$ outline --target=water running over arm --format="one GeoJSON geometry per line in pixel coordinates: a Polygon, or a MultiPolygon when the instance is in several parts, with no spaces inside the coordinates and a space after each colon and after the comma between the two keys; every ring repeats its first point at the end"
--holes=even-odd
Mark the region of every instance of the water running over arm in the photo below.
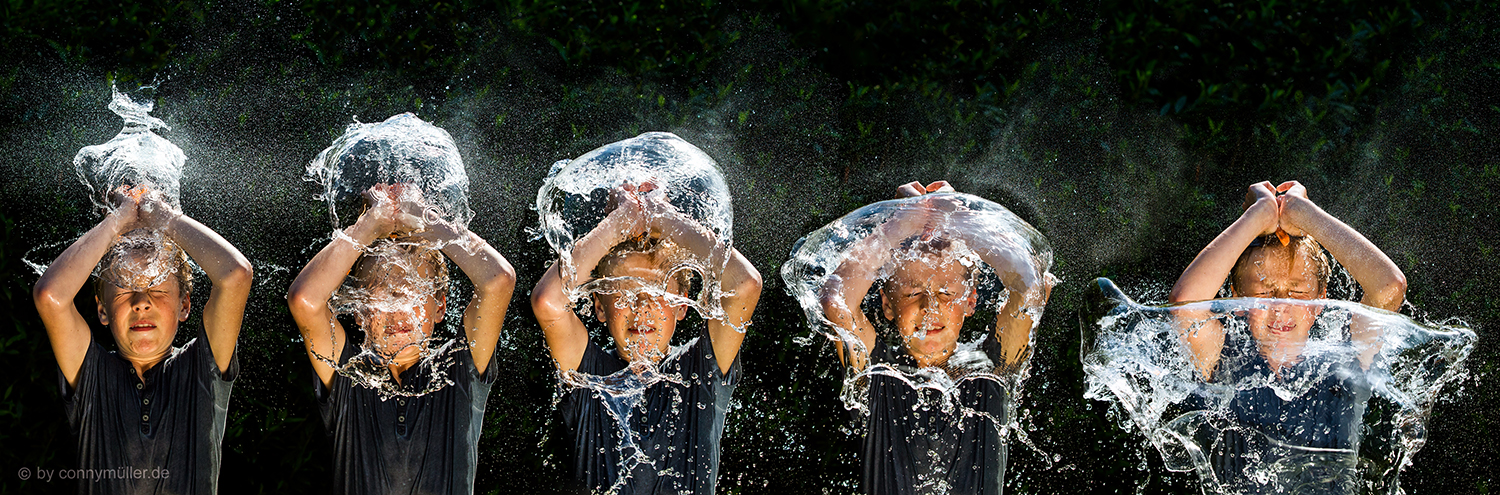
{"type": "Polygon", "coordinates": [[[89,325],[74,304],[74,298],[88,281],[95,267],[120,236],[136,227],[138,216],[138,204],[142,195],[122,186],[113,197],[118,200],[114,209],[107,212],[103,220],[70,245],[43,273],[33,290],[33,299],[48,335],[57,363],[70,387],[76,386],[78,374],[92,338],[89,325]]]}
{"type": "Polygon", "coordinates": [[[336,234],[333,240],[318,253],[299,274],[289,290],[287,298],[291,313],[301,332],[312,364],[321,382],[326,386],[331,385],[335,371],[329,363],[339,363],[347,334],[330,309],[328,302],[368,246],[377,239],[395,233],[407,231],[423,222],[409,211],[403,210],[401,203],[390,201],[384,188],[378,186],[365,194],[374,204],[359,217],[355,224],[336,234]]]}
{"type": "Polygon", "coordinates": [[[493,354],[515,286],[516,275],[513,268],[505,258],[487,242],[477,235],[465,229],[461,229],[442,219],[435,211],[429,210],[426,215],[426,229],[414,237],[419,240],[432,242],[443,247],[441,251],[460,268],[474,285],[475,293],[463,316],[464,331],[477,372],[484,373],[493,354]]]}
{"type": "Polygon", "coordinates": [[[212,284],[209,298],[203,309],[203,325],[216,363],[221,373],[227,372],[232,360],[243,321],[245,307],[252,284],[253,275],[251,263],[230,243],[214,231],[186,215],[175,211],[158,195],[146,195],[140,207],[143,213],[150,211],[157,219],[145,219],[142,223],[162,225],[164,234],[184,250],[207,275],[212,284]]]}

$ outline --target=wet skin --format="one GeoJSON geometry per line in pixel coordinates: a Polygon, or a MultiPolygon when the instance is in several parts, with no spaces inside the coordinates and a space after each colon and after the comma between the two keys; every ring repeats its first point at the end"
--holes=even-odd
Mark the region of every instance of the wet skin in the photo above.
{"type": "MultiPolygon", "coordinates": [[[[1306,253],[1277,251],[1290,248],[1273,247],[1259,249],[1251,255],[1249,268],[1235,274],[1235,296],[1242,297],[1309,300],[1326,298],[1326,288],[1321,288],[1315,265],[1306,253]]],[[[1263,355],[1278,370],[1283,363],[1297,363],[1309,337],[1310,330],[1322,308],[1317,305],[1270,301],[1247,311],[1247,324],[1263,355]]]]}
{"type": "MultiPolygon", "coordinates": [[[[146,369],[164,359],[171,350],[179,324],[188,318],[191,307],[191,300],[182,296],[177,278],[169,275],[163,282],[142,290],[122,289],[110,283],[101,284],[100,292],[95,295],[100,323],[107,326],[115,339],[121,356],[134,363],[150,363],[140,369],[146,369]]],[[[133,251],[123,255],[138,258],[146,255],[133,251]]],[[[128,285],[142,285],[149,280],[128,285]]]]}
{"type": "MultiPolygon", "coordinates": [[[[656,363],[666,356],[677,322],[687,316],[686,306],[672,306],[666,298],[641,292],[632,296],[627,293],[602,293],[595,296],[595,315],[607,328],[616,345],[620,356],[629,362],[646,361],[656,363]]],[[[623,258],[609,277],[634,277],[654,286],[665,286],[666,290],[675,294],[680,290],[676,280],[665,280],[662,271],[653,264],[650,256],[643,253],[631,253],[623,258]]],[[[641,282],[631,284],[639,287],[641,282]]]]}
{"type": "MultiPolygon", "coordinates": [[[[382,265],[386,272],[375,276],[367,287],[368,303],[357,312],[358,323],[369,338],[373,339],[373,348],[394,367],[393,373],[397,375],[419,359],[428,339],[432,334],[436,321],[444,317],[446,294],[421,294],[404,287],[406,281],[436,278],[438,270],[429,263],[419,263],[420,269],[405,269],[395,264],[382,265]]],[[[373,264],[361,264],[356,271],[372,270],[373,264]]]]}
{"type": "Polygon", "coordinates": [[[966,318],[974,314],[978,296],[968,282],[969,277],[968,268],[955,261],[940,262],[934,256],[923,256],[899,265],[881,292],[883,316],[895,325],[904,341],[908,352],[921,367],[942,366],[956,350],[958,338],[966,318]]]}

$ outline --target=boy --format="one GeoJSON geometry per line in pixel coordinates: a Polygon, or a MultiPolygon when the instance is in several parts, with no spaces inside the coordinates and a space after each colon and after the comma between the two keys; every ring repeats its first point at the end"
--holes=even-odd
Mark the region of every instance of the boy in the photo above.
{"type": "MultiPolygon", "coordinates": [[[[1348,331],[1356,354],[1351,362],[1325,362],[1328,358],[1307,359],[1303,352],[1323,307],[1285,300],[1325,299],[1331,270],[1322,249],[1327,248],[1364,290],[1362,304],[1391,311],[1398,310],[1404,299],[1406,281],[1398,267],[1367,239],[1308,200],[1306,189],[1294,180],[1273,187],[1269,182],[1253,184],[1247,192],[1243,214],[1197,255],[1175,284],[1169,300],[1173,303],[1214,299],[1227,277],[1233,297],[1275,298],[1243,314],[1251,342],[1227,341],[1222,321],[1204,310],[1177,312],[1186,329],[1183,334],[1196,369],[1206,382],[1235,383],[1261,376],[1272,382],[1290,382],[1324,367],[1335,370],[1301,397],[1284,401],[1269,385],[1238,390],[1226,409],[1233,423],[1263,434],[1276,442],[1304,448],[1358,451],[1364,409],[1371,392],[1364,375],[1380,345],[1380,330],[1355,316],[1348,331]]],[[[1279,489],[1249,476],[1246,471],[1272,461],[1255,458],[1269,451],[1260,436],[1243,434],[1240,429],[1228,429],[1210,456],[1217,480],[1235,491],[1250,492],[1279,489]]],[[[1321,492],[1345,493],[1355,489],[1352,479],[1346,474],[1315,472],[1321,468],[1310,467],[1292,474],[1302,486],[1319,486],[1321,492]]]]}
{"type": "Polygon", "coordinates": [[[472,493],[485,403],[497,373],[490,368],[504,316],[514,288],[515,274],[508,261],[478,235],[450,224],[425,205],[402,197],[401,186],[376,185],[365,193],[367,210],[308,263],[289,289],[288,301],[317,377],[315,387],[324,423],[334,444],[335,492],[355,494],[417,493],[445,494],[472,493]],[[355,318],[376,356],[365,363],[386,370],[400,394],[395,398],[382,397],[380,392],[337,372],[331,362],[346,367],[354,358],[367,359],[330,308],[330,300],[347,275],[354,276],[359,289],[367,294],[355,318]],[[461,340],[440,372],[451,383],[436,383],[435,369],[422,363],[434,325],[445,315],[447,280],[445,255],[474,283],[475,295],[463,313],[461,340]]]}
{"type": "MultiPolygon", "coordinates": [[[[838,343],[840,357],[853,373],[864,373],[873,363],[918,368],[948,369],[949,359],[957,351],[959,334],[966,318],[973,315],[978,302],[973,271],[980,260],[992,267],[1011,294],[996,320],[995,332],[986,336],[980,347],[999,373],[1015,371],[1025,361],[1034,320],[1030,308],[1038,318],[1053,285],[1044,261],[1035,260],[1029,251],[1007,240],[974,235],[962,228],[943,230],[950,238],[933,234],[938,211],[953,213],[960,207],[951,199],[940,195],[926,198],[919,207],[902,207],[870,235],[859,242],[825,284],[819,300],[830,323],[859,340],[852,345],[838,343]],[[899,331],[903,353],[878,344],[876,329],[859,307],[881,271],[889,263],[895,267],[880,290],[881,315],[899,331]],[[946,256],[956,241],[962,241],[981,257],[966,264],[946,256]]],[[[999,431],[1007,421],[1007,391],[998,381],[986,379],[960,380],[957,399],[964,407],[984,414],[954,416],[938,412],[914,413],[925,394],[899,378],[883,373],[869,373],[869,422],[864,447],[862,480],[866,494],[944,493],[965,494],[1001,494],[1008,447],[999,431]]],[[[924,186],[916,182],[899,187],[898,199],[954,191],[944,180],[924,186]]]]}
{"type": "Polygon", "coordinates": [[[238,369],[235,348],[252,279],[251,263],[218,234],[171,207],[160,194],[142,187],[121,187],[110,196],[116,208],[62,253],[48,268],[34,287],[34,299],[59,365],[61,390],[69,423],[78,439],[79,469],[105,471],[129,468],[124,476],[79,480],[80,493],[215,493],[229,396],[238,369]],[[194,258],[213,283],[202,316],[203,328],[182,348],[171,347],[180,323],[188,319],[191,307],[192,272],[186,256],[194,258]],[[97,264],[99,277],[94,286],[98,319],[113,335],[117,350],[112,352],[93,339],[89,326],[72,301],[97,264]]]}
{"type": "Polygon", "coordinates": [[[666,202],[650,181],[637,187],[627,184],[614,191],[615,208],[591,231],[575,243],[572,254],[577,273],[570,277],[560,272],[561,263],[554,264],[534,288],[531,303],[554,361],[563,377],[573,374],[607,376],[644,362],[659,365],[662,373],[680,377],[682,381],[658,381],[644,390],[643,409],[631,412],[630,432],[622,432],[607,405],[586,388],[571,389],[559,403],[576,459],[574,475],[579,491],[623,493],[686,493],[711,494],[715,491],[719,452],[730,396],[740,377],[738,353],[761,290],[761,276],[739,251],[731,250],[721,278],[724,320],[705,320],[705,331],[684,353],[667,358],[677,322],[686,316],[688,308],[640,289],[653,285],[679,296],[688,291],[688,279],[664,271],[674,258],[688,253],[707,259],[718,239],[710,232],[666,202]],[[632,276],[593,298],[594,314],[606,327],[615,344],[615,352],[606,352],[590,341],[587,327],[573,310],[564,289],[568,279],[583,285],[592,280],[632,276]],[[623,452],[619,447],[625,434],[630,434],[637,452],[623,452]],[[649,459],[649,463],[631,464],[629,455],[649,459]]]}

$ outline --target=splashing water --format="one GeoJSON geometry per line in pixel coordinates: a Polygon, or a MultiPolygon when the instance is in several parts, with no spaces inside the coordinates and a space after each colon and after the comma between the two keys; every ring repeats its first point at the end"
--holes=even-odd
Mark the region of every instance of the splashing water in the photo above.
{"type": "Polygon", "coordinates": [[[114,210],[108,195],[123,186],[142,186],[161,195],[167,204],[175,209],[180,209],[180,185],[185,157],[181,149],[152,131],[156,129],[170,129],[163,121],[149,115],[154,106],[151,100],[138,101],[112,87],[112,99],[108,108],[124,119],[124,127],[116,136],[106,143],[82,148],[74,157],[74,167],[81,181],[90,191],[89,196],[94,205],[102,211],[114,210]]]}
{"type": "MultiPolygon", "coordinates": [[[[597,148],[573,160],[556,161],[536,196],[540,224],[536,232],[559,254],[558,268],[564,276],[564,292],[574,311],[586,316],[592,312],[591,295],[612,296],[615,306],[650,304],[652,308],[636,308],[636,313],[689,306],[705,319],[724,319],[719,280],[732,250],[733,212],[727,185],[714,160],[700,149],[670,133],[652,132],[597,148]],[[702,229],[713,244],[701,253],[675,244],[671,233],[656,233],[665,241],[648,248],[661,277],[610,275],[589,280],[593,273],[578,273],[573,256],[575,244],[598,229],[607,216],[620,206],[618,193],[627,189],[653,208],[642,208],[640,222],[671,215],[690,224],[689,229],[702,229]]],[[[653,385],[672,384],[659,392],[671,394],[670,409],[693,407],[681,400],[681,389],[692,384],[677,372],[668,373],[698,341],[696,337],[663,353],[644,339],[618,343],[632,360],[626,368],[604,377],[567,370],[559,373],[558,399],[575,390],[587,390],[608,412],[615,425],[616,478],[604,492],[616,493],[625,488],[636,470],[648,467],[662,477],[687,476],[659,466],[649,454],[662,446],[642,446],[642,427],[675,428],[679,426],[645,426],[632,421],[647,417],[642,405],[649,403],[653,385]]],[[[668,451],[687,447],[667,446],[668,451]]]]}
{"type": "Polygon", "coordinates": [[[927,368],[896,363],[874,363],[862,370],[851,368],[845,383],[844,400],[848,408],[868,413],[864,378],[876,374],[888,375],[918,388],[930,390],[944,398],[937,406],[952,413],[958,405],[953,400],[957,385],[966,380],[995,380],[1016,394],[1026,374],[1025,360],[1011,367],[995,360],[980,347],[985,338],[995,332],[993,316],[1003,316],[1013,296],[1019,300],[1018,311],[1031,319],[1032,331],[1039,322],[1046,298],[1045,288],[1016,296],[1007,290],[994,266],[984,260],[1003,261],[1009,274],[1015,266],[1051,283],[1056,280],[1047,272],[1052,260],[1051,248],[1040,233],[1004,207],[976,196],[959,193],[941,193],[875,203],[857,210],[800,239],[781,271],[789,293],[799,302],[813,331],[843,346],[845,354],[880,351],[867,349],[857,330],[836,324],[827,311],[829,288],[847,282],[841,269],[848,263],[876,263],[879,268],[873,275],[875,280],[859,308],[842,308],[861,311],[877,332],[876,345],[905,355],[911,346],[922,346],[932,331],[951,332],[948,328],[932,328],[944,318],[936,308],[950,301],[973,297],[971,313],[954,339],[958,341],[945,362],[927,368]],[[899,298],[905,287],[937,287],[935,302],[928,301],[908,338],[886,311],[884,298],[899,298]],[[916,217],[911,236],[902,235],[883,246],[866,251],[876,237],[888,235],[892,227],[916,217]]]}
{"type": "Polygon", "coordinates": [[[538,193],[536,207],[541,221],[537,232],[558,253],[561,272],[567,277],[565,293],[578,311],[588,314],[588,304],[575,304],[595,293],[647,294],[691,307],[706,319],[722,319],[724,315],[720,302],[721,293],[718,277],[722,273],[732,248],[733,214],[730,194],[722,174],[714,160],[697,147],[671,133],[651,132],[595,149],[575,159],[555,162],[538,193]],[[623,186],[637,186],[647,183],[655,184],[655,190],[648,194],[659,195],[676,211],[711,233],[715,241],[706,258],[681,249],[662,270],[669,280],[675,273],[690,272],[700,278],[702,287],[694,297],[683,297],[667,289],[663,281],[640,280],[627,277],[604,277],[582,285],[574,279],[575,267],[572,257],[575,242],[596,228],[613,208],[612,192],[623,186]]]}
{"type": "Polygon", "coordinates": [[[1055,277],[1049,274],[1051,248],[1042,235],[1004,207],[973,195],[937,192],[917,197],[878,202],[855,211],[801,239],[780,272],[790,294],[799,302],[812,329],[835,343],[845,364],[842,400],[866,425],[865,481],[873,485],[893,484],[916,493],[987,492],[1003,485],[1007,439],[1013,432],[1019,440],[1036,450],[1019,426],[1016,406],[1029,366],[1029,347],[1055,277]]]}
{"type": "Polygon", "coordinates": [[[1198,472],[1204,493],[1402,493],[1397,478],[1426,440],[1424,423],[1443,386],[1467,377],[1462,364],[1475,345],[1476,333],[1462,326],[1423,324],[1400,315],[1345,301],[1268,299],[1224,299],[1158,307],[1137,305],[1106,279],[1099,279],[1092,300],[1098,325],[1084,327],[1082,358],[1088,385],[1086,398],[1109,401],[1129,414],[1120,416],[1123,429],[1139,431],[1159,450],[1168,470],[1198,472]],[[1255,312],[1290,311],[1292,307],[1316,318],[1295,363],[1273,368],[1268,362],[1248,323],[1255,312]],[[1213,324],[1223,329],[1223,352],[1210,380],[1205,381],[1182,335],[1213,330],[1213,324]]]}
{"type": "Polygon", "coordinates": [[[473,215],[468,199],[469,178],[455,143],[447,132],[409,113],[403,113],[376,124],[354,123],[349,125],[343,134],[317,156],[307,167],[307,179],[323,188],[317,198],[328,202],[331,223],[336,230],[357,218],[363,206],[362,195],[373,186],[403,184],[415,186],[415,190],[405,188],[403,193],[413,195],[459,229],[465,229],[473,215]]]}
{"type": "MultiPolygon", "coordinates": [[[[439,251],[446,245],[408,237],[379,239],[370,246],[359,246],[365,252],[355,270],[328,302],[333,314],[351,316],[367,334],[359,354],[341,365],[328,356],[317,357],[357,383],[380,392],[382,399],[429,394],[453,383],[446,375],[461,345],[463,332],[450,336],[433,330],[434,325],[445,320],[462,321],[456,305],[447,305],[449,315],[438,309],[450,294],[446,260],[439,251]],[[387,366],[399,353],[417,351],[419,358],[414,366],[426,378],[415,385],[398,383],[387,366]]],[[[374,188],[386,188],[370,194],[386,194],[386,199],[405,205],[416,205],[435,216],[423,220],[447,222],[458,232],[465,232],[473,214],[468,205],[468,176],[454,141],[447,132],[407,112],[375,124],[354,123],[307,166],[307,179],[323,188],[316,198],[328,202],[333,242],[345,241],[360,244],[342,232],[343,223],[357,219],[367,204],[366,193],[374,188]]]]}

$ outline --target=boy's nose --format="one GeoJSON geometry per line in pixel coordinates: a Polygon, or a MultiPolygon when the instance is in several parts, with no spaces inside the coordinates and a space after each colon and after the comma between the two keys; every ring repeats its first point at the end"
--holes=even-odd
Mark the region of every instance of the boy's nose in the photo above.
{"type": "Polygon", "coordinates": [[[152,303],[149,294],[145,292],[134,292],[131,297],[132,308],[138,310],[143,310],[150,309],[152,303]]]}

